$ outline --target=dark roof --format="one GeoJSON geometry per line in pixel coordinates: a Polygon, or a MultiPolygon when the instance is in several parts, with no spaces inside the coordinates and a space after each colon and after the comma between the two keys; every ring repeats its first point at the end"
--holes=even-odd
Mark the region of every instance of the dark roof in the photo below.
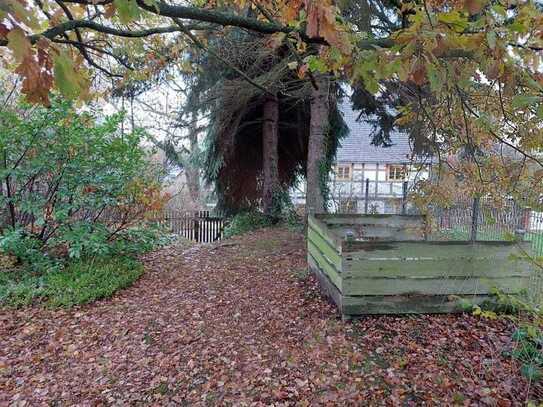
{"type": "Polygon", "coordinates": [[[425,160],[422,156],[417,159],[413,159],[412,154],[412,147],[409,141],[409,136],[405,133],[395,131],[391,133],[390,138],[392,145],[388,147],[376,146],[371,144],[372,139],[372,135],[374,131],[373,124],[363,120],[357,120],[359,113],[352,110],[350,100],[345,100],[340,105],[340,109],[343,115],[345,122],[349,129],[348,135],[340,141],[340,145],[337,151],[336,162],[361,163],[408,163],[416,161],[421,162],[425,160]]]}

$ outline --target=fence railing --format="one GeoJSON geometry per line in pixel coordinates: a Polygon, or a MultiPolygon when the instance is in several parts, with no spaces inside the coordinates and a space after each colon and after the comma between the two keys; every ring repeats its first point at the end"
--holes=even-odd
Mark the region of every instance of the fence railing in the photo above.
{"type": "Polygon", "coordinates": [[[543,256],[543,212],[531,211],[528,222],[528,228],[526,238],[532,242],[532,248],[533,252],[539,256],[543,256]]]}
{"type": "Polygon", "coordinates": [[[170,230],[171,233],[179,235],[187,239],[202,243],[214,242],[222,239],[224,235],[224,229],[226,225],[225,217],[222,213],[210,211],[182,211],[166,210],[157,216],[158,223],[170,230]]]}
{"type": "Polygon", "coordinates": [[[509,201],[499,207],[481,198],[476,198],[470,201],[460,202],[450,207],[444,208],[431,208],[430,213],[433,224],[432,229],[433,234],[436,239],[443,238],[447,240],[506,240],[515,237],[523,237],[528,231],[531,210],[518,204],[513,201],[509,201]]]}

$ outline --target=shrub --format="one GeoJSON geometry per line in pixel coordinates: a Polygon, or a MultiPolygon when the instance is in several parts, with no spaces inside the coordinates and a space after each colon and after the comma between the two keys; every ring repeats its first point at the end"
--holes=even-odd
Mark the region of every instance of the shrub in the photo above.
{"type": "Polygon", "coordinates": [[[274,193],[273,200],[273,207],[269,216],[255,209],[247,210],[236,214],[230,221],[228,225],[225,229],[225,237],[229,237],[242,234],[251,231],[277,224],[282,224],[295,230],[300,230],[304,227],[303,218],[297,213],[287,189],[279,189],[274,193]]]}
{"type": "Polygon", "coordinates": [[[0,112],[0,154],[3,158],[0,174],[4,186],[0,187],[0,251],[14,256],[31,271],[51,271],[57,267],[59,259],[103,256],[149,249],[152,234],[145,234],[147,214],[161,209],[167,197],[161,194],[158,174],[151,170],[141,143],[144,135],[139,132],[124,134],[119,130],[123,115],[97,117],[89,113],[77,112],[67,101],[53,100],[51,108],[30,108],[24,105],[12,110],[5,108],[0,112]],[[141,234],[146,238],[135,238],[136,233],[141,234]]]}
{"type": "Polygon", "coordinates": [[[14,270],[0,273],[0,304],[16,307],[26,306],[35,303],[39,303],[54,307],[70,307],[76,305],[85,304],[103,298],[111,296],[114,292],[131,284],[143,274],[143,266],[137,261],[128,257],[81,259],[68,263],[64,269],[38,274],[32,273],[25,269],[14,270]]]}
{"type": "Polygon", "coordinates": [[[265,215],[261,212],[255,211],[248,211],[237,214],[233,217],[226,227],[224,233],[224,237],[229,237],[246,233],[250,231],[256,230],[260,228],[271,226],[273,223],[273,219],[265,215]]]}
{"type": "MultiPolygon", "coordinates": [[[[0,252],[14,257],[24,264],[28,271],[33,272],[37,272],[56,269],[60,266],[60,260],[50,256],[46,253],[42,252],[42,245],[40,241],[34,237],[27,234],[21,229],[9,229],[0,236],[0,252]]],[[[0,266],[0,271],[3,269],[0,266]]]]}
{"type": "Polygon", "coordinates": [[[113,245],[113,252],[123,255],[136,255],[150,251],[157,247],[164,246],[172,242],[174,238],[174,236],[166,234],[161,226],[152,223],[147,225],[141,225],[121,231],[118,236],[113,245]]]}

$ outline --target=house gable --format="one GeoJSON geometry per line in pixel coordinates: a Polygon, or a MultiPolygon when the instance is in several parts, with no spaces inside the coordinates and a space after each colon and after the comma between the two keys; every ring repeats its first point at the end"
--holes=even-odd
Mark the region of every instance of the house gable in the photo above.
{"type": "Polygon", "coordinates": [[[406,164],[418,162],[419,163],[425,162],[430,163],[431,159],[428,157],[415,156],[412,147],[410,143],[408,134],[396,131],[392,132],[390,137],[391,141],[391,146],[385,147],[372,145],[371,143],[374,130],[373,125],[367,121],[361,120],[357,120],[359,113],[353,111],[350,101],[346,100],[339,105],[345,121],[349,129],[349,134],[343,139],[340,142],[336,156],[336,164],[343,164],[368,163],[393,164],[406,164]]]}

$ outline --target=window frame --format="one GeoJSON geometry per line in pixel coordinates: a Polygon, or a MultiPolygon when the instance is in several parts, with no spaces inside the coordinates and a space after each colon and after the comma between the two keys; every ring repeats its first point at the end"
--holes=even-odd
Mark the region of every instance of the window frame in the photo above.
{"type": "Polygon", "coordinates": [[[407,171],[405,165],[395,164],[388,164],[387,167],[387,181],[400,182],[405,181],[407,177],[407,171]],[[399,173],[400,177],[397,177],[399,173]]]}
{"type": "Polygon", "coordinates": [[[352,180],[352,164],[337,164],[334,171],[335,173],[335,179],[338,181],[348,181],[352,180]],[[349,174],[345,175],[346,171],[349,174]]]}

